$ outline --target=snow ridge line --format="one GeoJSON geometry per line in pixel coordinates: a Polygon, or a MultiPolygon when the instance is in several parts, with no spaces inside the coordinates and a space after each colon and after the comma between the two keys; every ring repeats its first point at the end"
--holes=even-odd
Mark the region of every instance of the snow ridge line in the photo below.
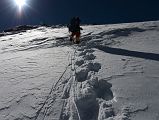
{"type": "MultiPolygon", "coordinates": [[[[47,103],[48,99],[49,100],[51,93],[55,91],[55,89],[57,86],[57,85],[60,81],[68,69],[70,65],[71,64],[68,64],[65,69],[61,76],[60,77],[55,84],[56,85],[52,85],[52,87],[46,99],[40,108],[37,112],[34,120],[37,120],[38,117],[43,108],[47,103]]],[[[54,100],[50,103],[53,103],[54,102],[56,98],[54,96],[54,100]]],[[[44,117],[43,120],[45,117],[44,115],[44,117]]],[[[45,112],[45,114],[46,114],[46,113],[45,112]]]]}

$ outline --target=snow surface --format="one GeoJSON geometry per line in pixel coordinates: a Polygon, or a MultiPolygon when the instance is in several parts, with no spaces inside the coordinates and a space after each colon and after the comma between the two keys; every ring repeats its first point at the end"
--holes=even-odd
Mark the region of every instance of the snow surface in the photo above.
{"type": "Polygon", "coordinates": [[[69,34],[66,27],[57,28],[45,27],[40,27],[30,30],[20,31],[7,34],[3,34],[0,38],[0,116],[0,120],[159,120],[159,94],[158,90],[159,86],[159,47],[159,21],[153,21],[149,22],[133,23],[107,25],[95,25],[83,26],[81,42],[78,46],[69,41],[69,34]]]}

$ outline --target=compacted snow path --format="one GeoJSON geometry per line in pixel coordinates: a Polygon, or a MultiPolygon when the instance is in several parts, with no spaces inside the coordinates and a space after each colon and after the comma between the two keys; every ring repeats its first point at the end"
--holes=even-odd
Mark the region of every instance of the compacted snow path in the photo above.
{"type": "Polygon", "coordinates": [[[159,104],[158,100],[159,96],[158,91],[159,84],[158,80],[159,63],[159,51],[158,47],[159,43],[158,39],[159,33],[159,22],[154,22],[132,23],[127,24],[87,26],[83,26],[81,42],[78,46],[70,42],[68,38],[68,30],[64,27],[59,28],[41,27],[25,31],[7,33],[0,37],[0,109],[0,120],[131,120],[154,120],[159,119],[159,108],[157,107],[159,104]]]}
{"type": "Polygon", "coordinates": [[[97,78],[96,75],[101,68],[101,64],[96,62],[94,62],[95,57],[93,54],[94,50],[90,49],[85,46],[81,46],[77,48],[76,47],[75,53],[72,59],[72,77],[68,83],[68,84],[64,90],[64,98],[67,99],[67,103],[66,103],[64,112],[63,117],[64,120],[68,119],[73,120],[86,120],[84,119],[93,120],[97,120],[97,119],[101,120],[101,119],[110,117],[114,115],[111,103],[113,98],[113,94],[110,89],[111,88],[111,84],[107,83],[107,81],[102,80],[98,80],[98,76],[97,78]],[[104,107],[103,109],[103,104],[108,105],[107,109],[106,111],[104,107]],[[99,99],[103,97],[103,100],[99,99]],[[103,114],[103,112],[105,113],[107,114],[103,114]]]}

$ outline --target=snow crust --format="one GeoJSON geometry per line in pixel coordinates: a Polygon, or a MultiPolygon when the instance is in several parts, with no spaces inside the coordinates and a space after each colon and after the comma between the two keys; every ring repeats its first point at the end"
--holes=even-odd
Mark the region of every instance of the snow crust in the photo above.
{"type": "Polygon", "coordinates": [[[15,30],[8,33],[2,33],[0,39],[0,116],[0,120],[154,120],[159,119],[159,95],[158,91],[159,85],[159,77],[158,73],[159,69],[159,48],[159,21],[152,21],[150,22],[132,23],[108,25],[95,25],[83,26],[83,28],[81,39],[81,43],[77,45],[70,42],[69,39],[69,34],[66,27],[52,28],[54,27],[35,27],[23,30],[22,31],[19,27],[15,33],[15,30]]]}

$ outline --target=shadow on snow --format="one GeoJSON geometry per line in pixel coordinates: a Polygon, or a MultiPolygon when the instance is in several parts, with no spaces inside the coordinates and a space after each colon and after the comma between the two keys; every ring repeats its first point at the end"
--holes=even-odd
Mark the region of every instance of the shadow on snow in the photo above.
{"type": "Polygon", "coordinates": [[[134,51],[124,49],[118,48],[112,48],[107,46],[102,46],[102,45],[94,47],[105,52],[113,54],[118,55],[128,56],[141,58],[148,59],[152,60],[159,61],[159,54],[155,53],[148,53],[144,52],[134,51]]]}

